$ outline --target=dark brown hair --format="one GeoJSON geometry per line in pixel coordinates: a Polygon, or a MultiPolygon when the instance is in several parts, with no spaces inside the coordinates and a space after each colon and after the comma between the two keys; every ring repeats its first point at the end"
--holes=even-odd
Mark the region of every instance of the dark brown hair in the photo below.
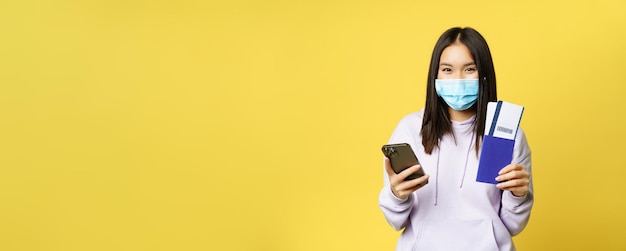
{"type": "Polygon", "coordinates": [[[491,101],[497,101],[496,82],[496,77],[491,54],[486,41],[480,33],[473,29],[468,27],[465,28],[455,27],[444,32],[440,37],[436,43],[432,54],[427,83],[427,91],[424,116],[421,129],[422,143],[425,149],[426,153],[431,154],[434,149],[439,146],[439,142],[444,135],[448,133],[452,133],[452,126],[448,111],[448,106],[443,99],[438,96],[435,89],[435,79],[437,78],[441,55],[444,49],[453,43],[460,42],[467,46],[475,62],[478,71],[479,87],[479,92],[476,104],[471,109],[476,109],[476,116],[472,126],[476,136],[476,154],[478,154],[484,132],[487,103],[491,101]]]}

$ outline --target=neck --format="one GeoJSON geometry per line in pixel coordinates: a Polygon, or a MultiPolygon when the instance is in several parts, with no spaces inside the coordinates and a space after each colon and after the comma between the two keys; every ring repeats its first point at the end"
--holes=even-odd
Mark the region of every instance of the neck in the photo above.
{"type": "Polygon", "coordinates": [[[467,120],[476,114],[476,111],[474,107],[471,108],[463,111],[458,111],[451,108],[448,108],[449,115],[451,120],[454,121],[458,122],[462,122],[467,120]]]}

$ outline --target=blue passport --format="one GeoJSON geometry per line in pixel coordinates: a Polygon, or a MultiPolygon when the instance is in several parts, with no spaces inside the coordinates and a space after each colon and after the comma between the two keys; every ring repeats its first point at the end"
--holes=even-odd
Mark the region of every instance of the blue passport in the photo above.
{"type": "Polygon", "coordinates": [[[504,167],[511,164],[515,140],[513,140],[485,135],[483,140],[483,144],[480,159],[476,181],[494,184],[499,183],[494,179],[498,176],[498,172],[504,167]]]}
{"type": "Polygon", "coordinates": [[[493,184],[497,184],[496,178],[500,170],[512,162],[515,140],[524,107],[502,101],[497,102],[490,102],[487,109],[486,130],[483,140],[476,181],[493,184]]]}

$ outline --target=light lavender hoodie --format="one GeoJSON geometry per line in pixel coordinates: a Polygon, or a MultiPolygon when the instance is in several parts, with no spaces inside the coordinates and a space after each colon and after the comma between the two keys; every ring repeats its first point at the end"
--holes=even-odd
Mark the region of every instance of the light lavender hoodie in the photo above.
{"type": "MultiPolygon", "coordinates": [[[[456,140],[450,135],[444,136],[440,142],[440,147],[435,149],[430,155],[425,153],[420,133],[423,115],[423,110],[409,115],[400,120],[388,143],[410,143],[425,172],[430,175],[429,183],[409,196],[407,200],[401,200],[392,194],[386,172],[384,172],[384,186],[379,195],[379,204],[387,221],[396,230],[404,229],[398,241],[396,250],[423,250],[432,251],[477,250],[481,251],[498,250],[516,250],[511,237],[520,233],[528,223],[533,203],[532,178],[529,193],[523,197],[516,197],[511,192],[498,189],[495,185],[475,181],[479,159],[476,155],[472,129],[473,117],[463,122],[453,122],[452,126],[456,140]]],[[[519,129],[516,138],[512,163],[518,163],[526,167],[531,173],[531,153],[523,131],[519,129]]]]}

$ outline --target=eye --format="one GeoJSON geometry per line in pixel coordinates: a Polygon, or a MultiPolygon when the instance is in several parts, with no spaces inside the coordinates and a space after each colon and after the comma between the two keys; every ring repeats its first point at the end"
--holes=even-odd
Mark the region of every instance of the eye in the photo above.
{"type": "Polygon", "coordinates": [[[472,67],[470,67],[465,70],[468,72],[475,72],[476,70],[476,68],[472,67]]]}
{"type": "Polygon", "coordinates": [[[450,72],[453,70],[450,68],[441,68],[440,71],[445,72],[450,72]]]}

